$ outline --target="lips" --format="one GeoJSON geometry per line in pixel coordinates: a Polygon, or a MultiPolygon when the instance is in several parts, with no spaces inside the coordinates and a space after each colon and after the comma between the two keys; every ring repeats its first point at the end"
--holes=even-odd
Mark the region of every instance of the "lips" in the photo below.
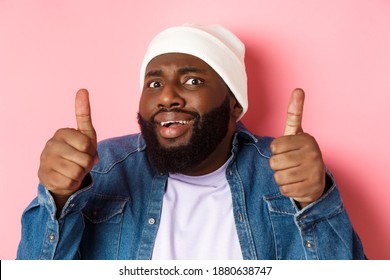
{"type": "Polygon", "coordinates": [[[185,125],[189,123],[191,121],[178,120],[180,121],[164,121],[160,123],[161,126],[168,127],[172,125],[185,125]]]}
{"type": "Polygon", "coordinates": [[[160,137],[170,139],[181,137],[187,134],[192,126],[196,117],[193,113],[173,112],[161,112],[154,116],[154,121],[157,125],[157,132],[160,137]]]}

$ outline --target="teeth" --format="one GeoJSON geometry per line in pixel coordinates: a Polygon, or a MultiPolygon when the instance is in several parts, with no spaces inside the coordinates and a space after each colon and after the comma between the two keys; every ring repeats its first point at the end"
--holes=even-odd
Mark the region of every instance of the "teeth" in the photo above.
{"type": "Polygon", "coordinates": [[[185,121],[179,120],[181,121],[169,121],[161,122],[160,124],[161,126],[165,126],[167,127],[173,124],[177,124],[184,125],[188,124],[191,121],[185,121]]]}

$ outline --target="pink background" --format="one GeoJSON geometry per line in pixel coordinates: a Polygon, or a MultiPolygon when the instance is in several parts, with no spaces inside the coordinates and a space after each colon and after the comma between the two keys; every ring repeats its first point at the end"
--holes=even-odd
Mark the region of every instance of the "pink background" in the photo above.
{"type": "Polygon", "coordinates": [[[390,259],[390,171],[388,162],[390,157],[389,141],[390,103],[390,0],[335,0],[331,1],[249,0],[234,1],[216,0],[181,1],[177,0],[151,1],[70,1],[36,0],[32,1],[0,0],[0,201],[0,259],[14,259],[20,235],[20,216],[27,205],[36,194],[37,172],[40,154],[46,142],[59,127],[75,127],[74,110],[74,93],[81,87],[89,88],[91,96],[94,123],[100,139],[138,131],[136,118],[139,96],[138,72],[145,49],[150,39],[163,28],[187,22],[207,24],[220,23],[234,31],[247,45],[247,63],[250,105],[244,120],[248,127],[259,134],[277,136],[283,132],[286,108],[290,92],[295,87],[303,87],[307,94],[303,129],[316,137],[321,147],[327,164],[333,171],[339,184],[344,201],[354,226],[361,237],[368,257],[372,259],[390,259]]]}

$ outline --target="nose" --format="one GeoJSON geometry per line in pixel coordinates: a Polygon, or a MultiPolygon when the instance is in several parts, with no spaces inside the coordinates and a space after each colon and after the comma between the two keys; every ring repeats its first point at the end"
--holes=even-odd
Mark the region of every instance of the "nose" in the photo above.
{"type": "Polygon", "coordinates": [[[179,108],[184,107],[185,103],[185,101],[181,95],[178,88],[176,86],[169,84],[165,84],[160,93],[159,98],[158,107],[161,108],[179,108]]]}

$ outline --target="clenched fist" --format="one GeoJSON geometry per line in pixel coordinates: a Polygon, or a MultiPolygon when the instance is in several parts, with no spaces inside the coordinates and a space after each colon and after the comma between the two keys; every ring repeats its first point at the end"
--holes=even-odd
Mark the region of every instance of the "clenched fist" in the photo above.
{"type": "Polygon", "coordinates": [[[299,203],[302,208],[315,201],[320,198],[324,191],[325,187],[325,168],[320,149],[315,139],[308,134],[303,132],[302,125],[302,120],[304,100],[305,95],[302,89],[295,89],[292,93],[288,107],[288,110],[284,136],[274,139],[270,147],[273,155],[270,160],[270,166],[275,171],[274,176],[275,181],[280,187],[281,193],[292,198],[299,203]]]}
{"type": "Polygon", "coordinates": [[[77,92],[75,102],[75,109],[77,125],[77,129],[69,128],[59,129],[54,135],[46,144],[40,158],[40,166],[38,172],[38,176],[41,182],[52,194],[57,206],[57,213],[62,208],[68,198],[79,189],[83,180],[98,160],[97,149],[97,139],[95,130],[92,124],[88,90],[82,89],[77,92]]]}

